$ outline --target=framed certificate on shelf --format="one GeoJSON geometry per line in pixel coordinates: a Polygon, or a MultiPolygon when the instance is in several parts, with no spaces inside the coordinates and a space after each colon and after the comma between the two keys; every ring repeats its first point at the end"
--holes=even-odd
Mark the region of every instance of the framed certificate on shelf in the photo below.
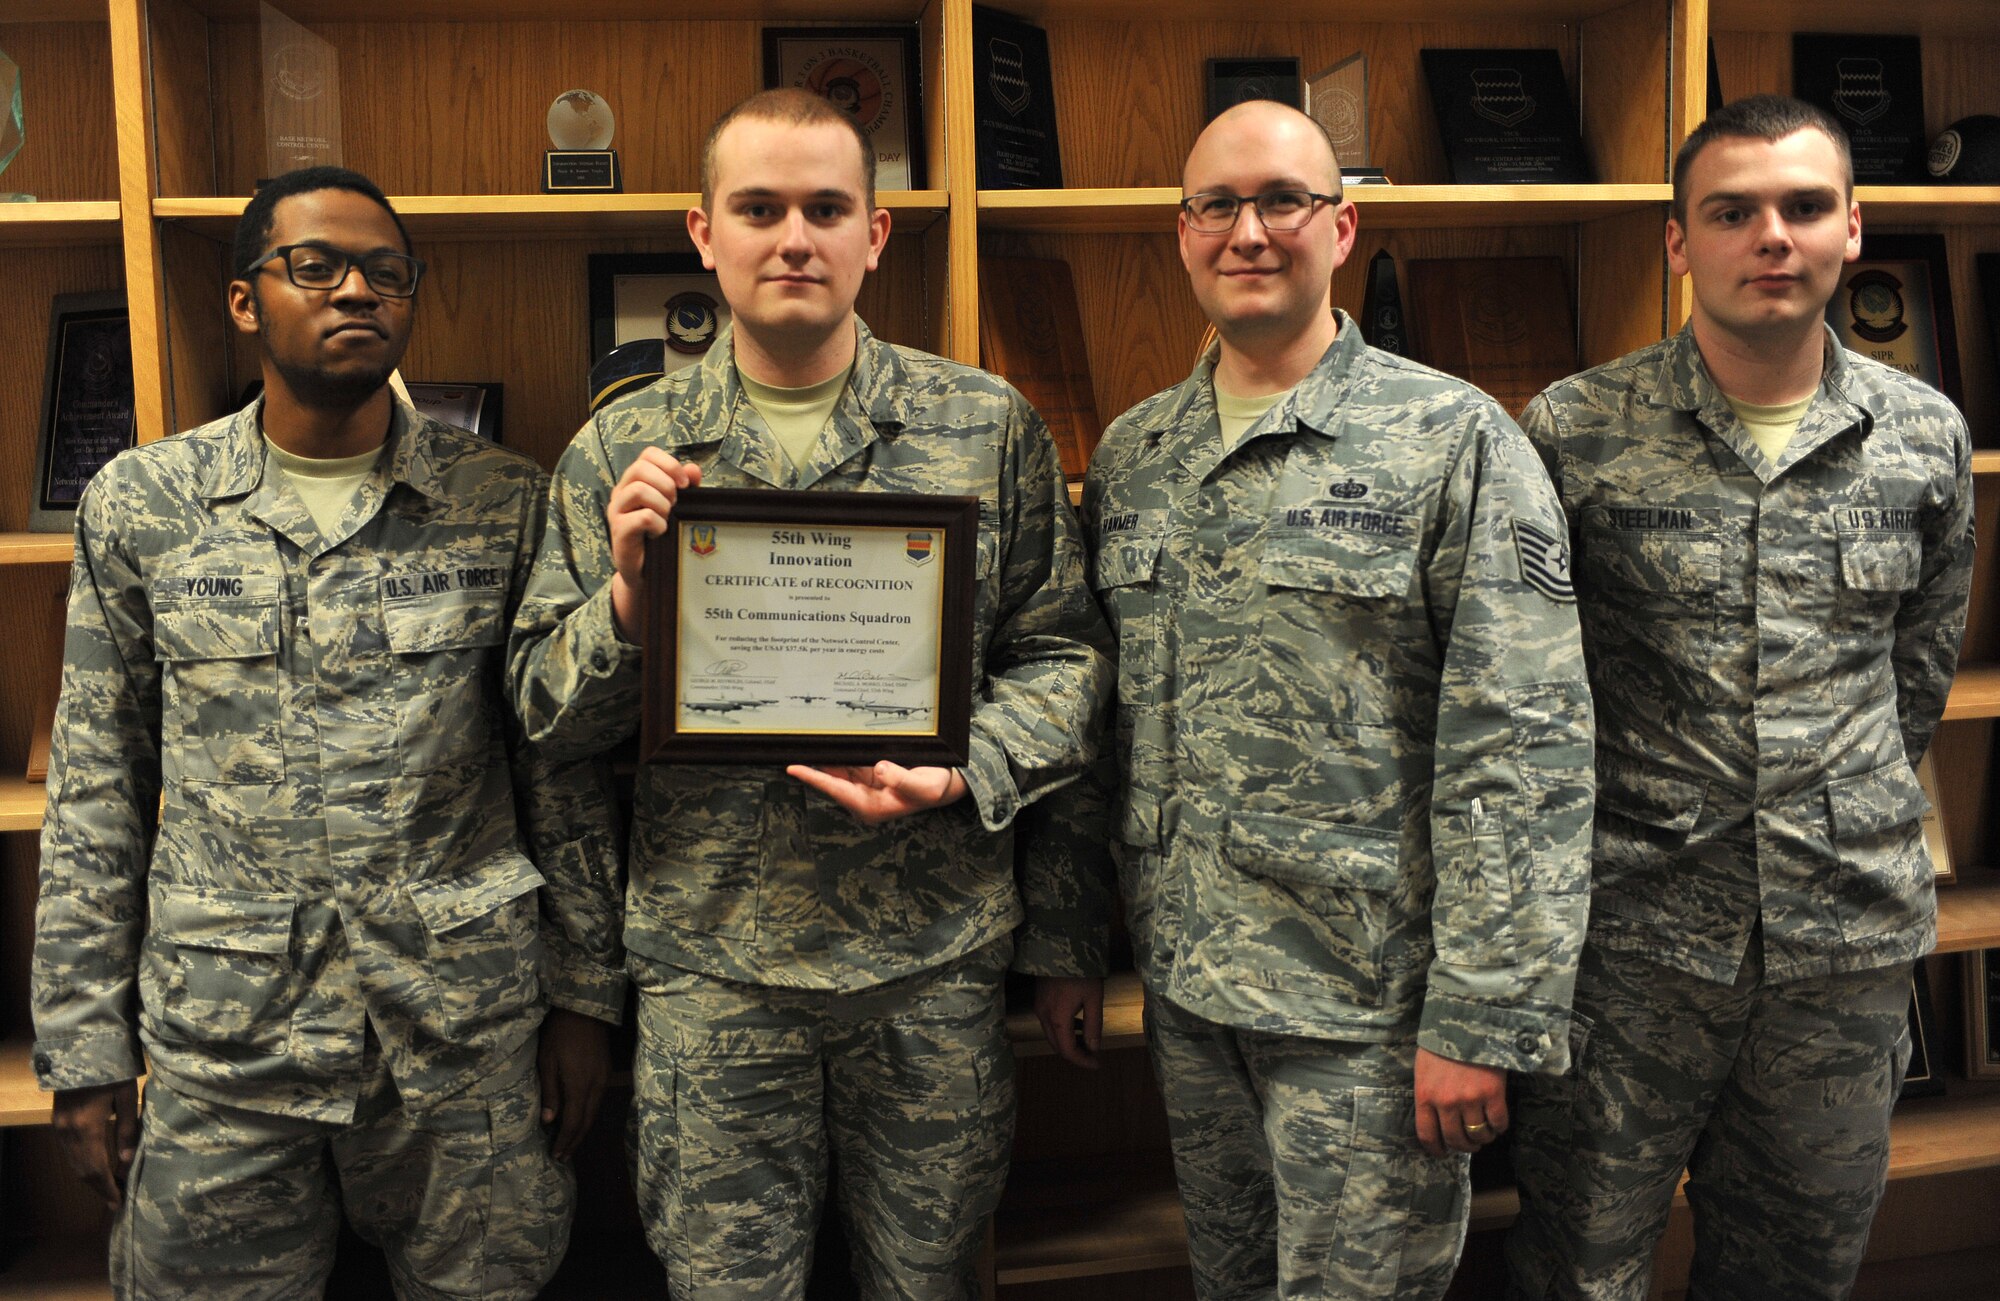
{"type": "Polygon", "coordinates": [[[1939,234],[1865,235],[1860,259],[1843,267],[1839,285],[1826,309],[1827,319],[1846,348],[1910,374],[1944,393],[1954,404],[1963,405],[1945,238],[1939,234]]]}
{"type": "Polygon", "coordinates": [[[765,88],[796,87],[809,89],[833,102],[852,118],[876,151],[877,190],[921,189],[924,177],[924,137],[921,112],[917,26],[860,27],[768,27],[763,30],[765,88]]]}
{"type": "Polygon", "coordinates": [[[664,533],[649,540],[645,565],[644,668],[640,759],[668,762],[867,764],[886,759],[908,765],[962,766],[968,753],[977,498],[883,493],[693,488],[679,494],[664,533]]]}

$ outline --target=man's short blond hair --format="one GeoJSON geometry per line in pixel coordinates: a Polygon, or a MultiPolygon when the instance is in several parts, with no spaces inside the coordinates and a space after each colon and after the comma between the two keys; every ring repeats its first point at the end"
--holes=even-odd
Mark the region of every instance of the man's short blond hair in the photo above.
{"type": "Polygon", "coordinates": [[[872,212],[875,206],[876,156],[872,146],[853,118],[821,95],[799,88],[782,88],[758,92],[736,104],[717,120],[707,135],[702,151],[702,196],[704,209],[713,211],[717,141],[729,125],[744,119],[776,122],[794,126],[833,124],[844,127],[854,136],[860,154],[865,208],[872,212]]]}

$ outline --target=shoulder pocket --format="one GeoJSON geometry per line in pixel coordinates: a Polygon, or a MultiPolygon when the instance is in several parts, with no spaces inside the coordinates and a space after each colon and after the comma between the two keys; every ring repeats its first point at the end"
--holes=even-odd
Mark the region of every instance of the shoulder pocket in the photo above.
{"type": "Polygon", "coordinates": [[[1915,590],[1920,580],[1922,555],[1920,535],[1914,532],[1869,532],[1842,529],[1838,534],[1843,585],[1852,590],[1871,592],[1901,592],[1915,590]]]}
{"type": "Polygon", "coordinates": [[[1694,593],[1712,591],[1720,586],[1722,553],[1719,510],[1705,509],[1691,512],[1703,527],[1695,529],[1628,529],[1607,527],[1601,508],[1593,508],[1585,514],[1582,536],[1585,569],[1598,584],[1652,593],[1694,593]]]}
{"type": "Polygon", "coordinates": [[[1364,598],[1396,597],[1410,589],[1417,551],[1413,525],[1400,516],[1384,516],[1402,531],[1392,535],[1356,531],[1331,534],[1286,531],[1274,534],[1267,543],[1260,564],[1260,574],[1268,587],[1297,589],[1364,598]]]}
{"type": "Polygon", "coordinates": [[[1094,589],[1099,591],[1152,583],[1165,537],[1161,534],[1141,534],[1121,533],[1112,535],[1101,544],[1091,570],[1091,582],[1094,589]]]}
{"type": "Polygon", "coordinates": [[[448,592],[427,599],[383,602],[385,635],[391,652],[401,654],[417,654],[501,646],[505,641],[504,595],[498,591],[448,592]]]}

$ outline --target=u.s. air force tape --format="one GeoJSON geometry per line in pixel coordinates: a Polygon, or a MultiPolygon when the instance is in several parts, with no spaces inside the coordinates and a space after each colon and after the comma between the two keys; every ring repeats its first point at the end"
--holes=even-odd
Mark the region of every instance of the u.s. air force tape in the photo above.
{"type": "Polygon", "coordinates": [[[1552,599],[1566,602],[1575,600],[1570,563],[1570,547],[1566,537],[1551,533],[1528,521],[1517,518],[1514,522],[1515,533],[1522,577],[1530,585],[1552,599]]]}

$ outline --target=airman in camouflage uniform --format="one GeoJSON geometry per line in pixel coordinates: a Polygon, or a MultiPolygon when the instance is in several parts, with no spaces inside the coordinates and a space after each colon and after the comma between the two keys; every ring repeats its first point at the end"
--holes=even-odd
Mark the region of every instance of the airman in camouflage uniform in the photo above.
{"type": "Polygon", "coordinates": [[[1102,973],[1101,896],[1073,877],[1065,853],[1034,851],[1017,885],[1013,825],[1026,808],[1080,773],[1110,674],[1105,633],[1083,581],[1082,555],[1050,435],[1020,396],[988,374],[875,339],[853,313],[854,296],[887,235],[888,215],[873,205],[872,155],[844,115],[805,92],[768,92],[731,111],[711,134],[705,204],[689,222],[728,299],[733,317],[701,362],[604,408],[576,437],[557,468],[548,535],[515,630],[510,680],[529,735],[564,755],[585,756],[633,735],[640,710],[643,651],[634,642],[638,544],[690,484],[978,496],[970,758],[965,768],[825,770],[716,764],[644,766],[637,777],[624,936],[640,995],[634,1151],[642,1212],[676,1297],[798,1298],[803,1292],[832,1159],[863,1295],[873,1298],[972,1298],[981,1227],[1001,1194],[1013,1126],[1013,1077],[1000,1000],[1005,968],[1074,976],[1102,973]],[[745,375],[795,388],[848,374],[823,428],[795,462],[747,395],[745,375]]]}
{"type": "Polygon", "coordinates": [[[1571,982],[1585,924],[1592,718],[1554,495],[1527,442],[1498,405],[1463,383],[1367,346],[1350,317],[1330,311],[1330,274],[1352,247],[1355,220],[1322,132],[1300,113],[1268,102],[1237,107],[1210,124],[1188,160],[1179,244],[1218,341],[1186,380],[1119,417],[1094,456],[1083,502],[1093,584],[1118,636],[1119,682],[1115,746],[1123,778],[1113,846],[1148,1004],[1149,1041],[1168,1113],[1200,1297],[1436,1298],[1451,1280],[1468,1219],[1467,1155],[1506,1126],[1504,1074],[1564,1068],[1571,982]],[[1224,386],[1276,400],[1228,433],[1224,386]]]}
{"type": "Polygon", "coordinates": [[[1696,1240],[1689,1296],[1799,1301],[1848,1295],[1886,1175],[1889,1118],[1906,1063],[1911,963],[1934,943],[1934,889],[1918,821],[1926,804],[1913,771],[1943,711],[1962,629],[1974,547],[1966,424],[1941,394],[1891,368],[1843,349],[1822,318],[1843,263],[1858,253],[1860,228],[1841,131],[1798,102],[1759,98],[1719,110],[1681,149],[1667,246],[1675,273],[1693,275],[1694,320],[1675,337],[1550,387],[1523,417],[1564,499],[1600,726],[1593,916],[1577,992],[1573,1075],[1529,1082],[1519,1102],[1516,1153],[1523,1213],[1507,1247],[1517,1296],[1637,1300],[1684,1166],[1696,1240]],[[1791,403],[1798,422],[1788,441],[1761,445],[1749,421],[1791,403]]]}
{"type": "Polygon", "coordinates": [[[532,1298],[555,1269],[567,1240],[573,1184],[538,1123],[538,1100],[569,1126],[588,1119],[609,1060],[599,1019],[620,1015],[625,981],[615,964],[618,887],[603,790],[588,765],[553,765],[521,743],[502,695],[502,648],[540,537],[546,478],[532,463],[394,401],[384,383],[411,329],[407,242],[378,190],[353,173],[320,168],[275,180],[245,214],[231,314],[264,342],[267,395],[230,417],[120,455],[93,479],[79,508],[62,692],[53,738],[33,973],[37,1068],[70,1160],[119,1212],[111,1274],[120,1297],[289,1298],[318,1294],[330,1269],[341,1213],[385,1251],[401,1297],[532,1298]],[[355,450],[365,466],[350,499],[316,515],[280,459],[355,450]],[[312,261],[267,260],[274,244],[300,244],[312,261]],[[553,1012],[536,1093],[537,1024],[553,1012]],[[148,1068],[143,1118],[131,1082],[148,1068]]]}

